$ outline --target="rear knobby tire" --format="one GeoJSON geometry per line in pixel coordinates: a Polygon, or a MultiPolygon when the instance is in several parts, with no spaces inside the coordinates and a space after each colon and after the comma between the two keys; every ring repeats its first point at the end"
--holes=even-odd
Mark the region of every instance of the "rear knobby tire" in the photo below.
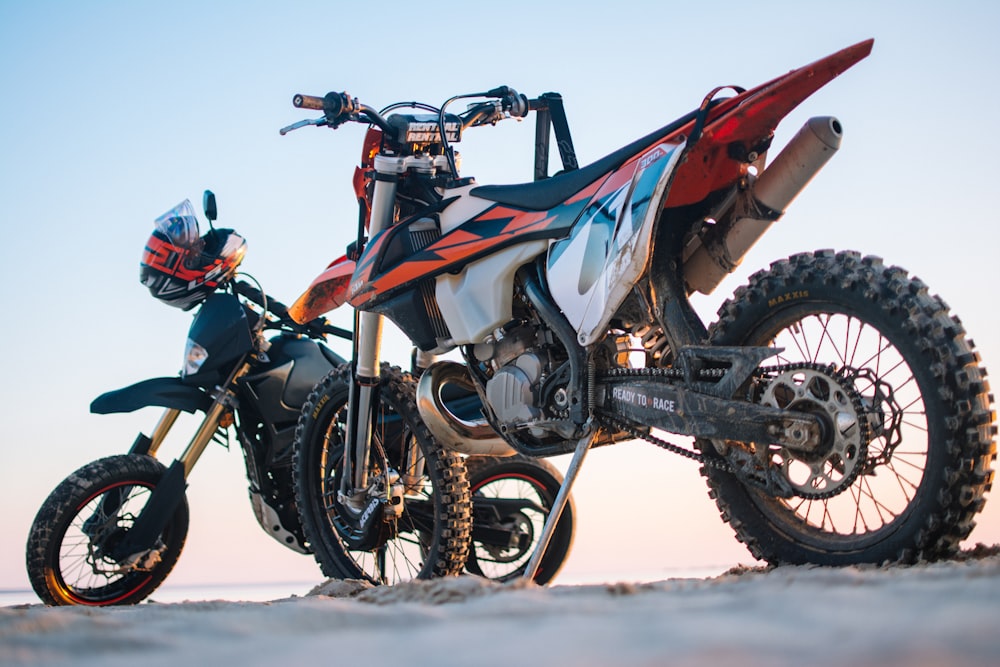
{"type": "Polygon", "coordinates": [[[113,456],[95,461],[77,470],[56,487],[40,508],[30,530],[26,550],[27,570],[32,587],[44,603],[51,605],[78,605],[101,606],[134,604],[144,599],[160,585],[173,568],[182,550],[187,534],[189,515],[186,499],[182,499],[160,537],[159,562],[148,570],[132,569],[121,573],[121,565],[104,554],[125,536],[167,470],[162,464],[148,456],[131,454],[113,456]]]}
{"type": "Polygon", "coordinates": [[[871,426],[865,464],[848,486],[829,498],[775,498],[740,483],[733,475],[707,466],[702,470],[720,512],[755,557],[774,563],[813,563],[835,565],[858,563],[907,562],[951,556],[970,532],[993,478],[995,419],[985,371],[958,318],[951,316],[942,300],[928,294],[925,284],[896,267],[885,267],[880,259],[847,252],[823,251],[792,256],[751,277],[719,310],[720,318],[710,331],[712,345],[772,345],[786,350],[766,363],[787,364],[803,363],[832,364],[838,369],[870,369],[869,380],[856,387],[871,426]],[[901,419],[891,434],[883,426],[894,411],[901,419]],[[889,442],[893,433],[902,440],[894,446],[889,442]],[[884,386],[870,382],[874,375],[884,386]]]}
{"type": "MultiPolygon", "coordinates": [[[[474,516],[472,547],[466,565],[466,571],[501,583],[522,577],[530,560],[537,548],[545,521],[548,517],[563,480],[561,473],[548,461],[517,454],[509,457],[472,456],[466,459],[474,516]],[[477,531],[499,528],[515,531],[519,536],[518,545],[498,545],[477,539],[477,531]]],[[[539,586],[551,582],[566,561],[573,543],[575,523],[575,506],[570,495],[533,579],[539,586]]]]}
{"type": "Polygon", "coordinates": [[[372,550],[353,550],[342,537],[345,520],[337,495],[343,456],[347,414],[349,368],[335,369],[316,386],[304,405],[296,430],[293,470],[297,506],[308,545],[326,577],[362,579],[378,584],[393,584],[413,579],[426,579],[460,574],[468,556],[472,519],[472,508],[465,466],[461,457],[447,450],[436,441],[421,420],[415,402],[415,383],[410,375],[383,364],[376,421],[373,427],[372,475],[379,476],[382,464],[376,451],[385,451],[388,466],[403,475],[402,453],[415,441],[422,458],[423,480],[405,493],[403,515],[397,520],[398,531],[372,550]]]}

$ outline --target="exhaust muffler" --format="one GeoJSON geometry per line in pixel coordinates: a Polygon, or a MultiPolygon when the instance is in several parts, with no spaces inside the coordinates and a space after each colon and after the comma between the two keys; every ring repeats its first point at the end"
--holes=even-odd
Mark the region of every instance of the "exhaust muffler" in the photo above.
{"type": "Polygon", "coordinates": [[[840,147],[843,127],[835,117],[815,117],[808,120],[776,158],[753,182],[751,192],[757,211],[749,214],[745,212],[736,219],[715,224],[694,247],[689,247],[684,263],[684,274],[689,290],[709,294],[738,266],[747,252],[781,215],[788,206],[840,147]]]}
{"type": "Polygon", "coordinates": [[[442,394],[446,386],[455,384],[464,395],[459,401],[478,402],[478,395],[465,366],[456,362],[442,361],[433,364],[422,372],[416,391],[417,406],[422,419],[430,432],[445,447],[466,455],[481,456],[510,456],[517,453],[484,419],[468,421],[454,414],[446,404],[442,394]]]}

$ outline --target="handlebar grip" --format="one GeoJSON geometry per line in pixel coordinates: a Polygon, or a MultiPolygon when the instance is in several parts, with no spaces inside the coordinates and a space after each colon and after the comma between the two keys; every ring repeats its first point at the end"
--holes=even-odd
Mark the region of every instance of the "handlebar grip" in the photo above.
{"type": "Polygon", "coordinates": [[[336,126],[348,116],[358,110],[357,102],[345,93],[331,92],[321,98],[298,94],[293,97],[293,105],[297,107],[322,111],[328,122],[336,126]]]}
{"type": "Polygon", "coordinates": [[[503,85],[485,92],[485,97],[502,98],[510,94],[512,90],[509,86],[503,85]]]}
{"type": "Polygon", "coordinates": [[[509,86],[503,85],[485,92],[485,96],[501,99],[503,109],[513,117],[521,118],[525,117],[531,108],[527,97],[509,86]]]}
{"type": "Polygon", "coordinates": [[[320,97],[298,94],[296,94],[293,98],[292,102],[294,107],[298,108],[316,110],[322,111],[324,98],[320,97]]]}

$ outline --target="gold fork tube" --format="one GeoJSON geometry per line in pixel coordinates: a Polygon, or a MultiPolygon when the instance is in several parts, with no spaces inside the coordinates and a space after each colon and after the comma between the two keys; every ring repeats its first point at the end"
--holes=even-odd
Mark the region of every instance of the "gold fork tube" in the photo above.
{"type": "Polygon", "coordinates": [[[165,439],[167,434],[175,423],[181,411],[180,409],[172,408],[167,408],[160,418],[155,427],[150,438],[151,442],[147,454],[150,456],[155,457],[158,450],[165,439]]]}
{"type": "Polygon", "coordinates": [[[223,403],[217,401],[209,408],[201,425],[187,447],[178,460],[184,465],[185,473],[185,478],[189,475],[194,466],[206,448],[218,428],[219,423],[227,408],[223,403]]]}
{"type": "Polygon", "coordinates": [[[206,416],[198,430],[192,438],[189,444],[178,460],[184,465],[185,473],[185,478],[188,476],[214,435],[222,418],[229,408],[236,380],[246,374],[250,368],[250,363],[242,363],[233,373],[225,384],[217,388],[218,394],[211,406],[206,412],[206,416]]]}

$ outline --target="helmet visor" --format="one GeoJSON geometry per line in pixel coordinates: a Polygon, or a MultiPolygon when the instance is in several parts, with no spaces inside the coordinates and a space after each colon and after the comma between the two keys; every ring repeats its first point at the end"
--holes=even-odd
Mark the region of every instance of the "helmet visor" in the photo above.
{"type": "Polygon", "coordinates": [[[155,221],[155,228],[169,239],[171,243],[179,248],[194,249],[200,245],[200,238],[199,227],[195,212],[190,200],[187,199],[159,217],[155,221]]]}

